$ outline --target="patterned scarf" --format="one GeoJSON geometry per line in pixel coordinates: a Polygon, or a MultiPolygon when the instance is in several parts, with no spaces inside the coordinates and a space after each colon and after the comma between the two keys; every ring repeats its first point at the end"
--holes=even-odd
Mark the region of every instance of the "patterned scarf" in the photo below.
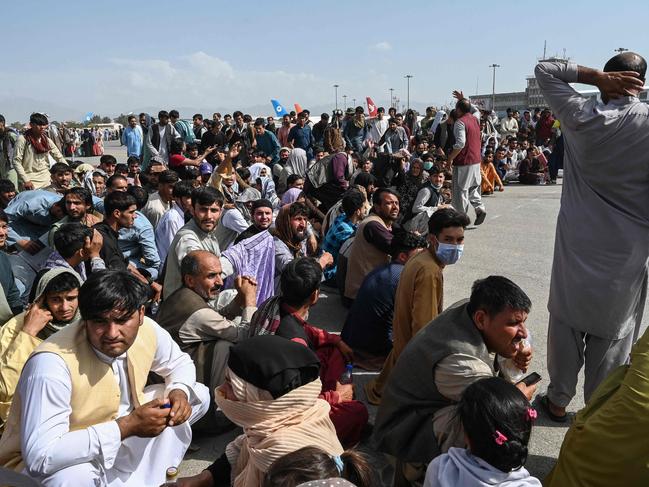
{"type": "Polygon", "coordinates": [[[250,337],[260,335],[274,335],[278,329],[281,319],[281,296],[274,296],[262,303],[252,316],[249,328],[250,337]]]}
{"type": "Polygon", "coordinates": [[[49,142],[45,134],[38,135],[35,128],[30,128],[24,135],[27,141],[33,146],[36,153],[41,154],[49,152],[50,150],[49,142]]]}

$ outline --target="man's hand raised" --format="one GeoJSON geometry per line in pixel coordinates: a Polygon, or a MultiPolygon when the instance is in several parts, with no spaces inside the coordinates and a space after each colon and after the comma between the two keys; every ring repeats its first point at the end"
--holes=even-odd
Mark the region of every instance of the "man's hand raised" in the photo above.
{"type": "Polygon", "coordinates": [[[633,71],[622,71],[618,72],[599,72],[595,81],[595,85],[599,88],[603,95],[611,99],[614,99],[626,96],[635,95],[635,92],[643,88],[644,82],[639,78],[639,74],[633,71]]]}
{"type": "Polygon", "coordinates": [[[170,408],[163,408],[166,402],[161,399],[156,399],[136,408],[127,415],[116,420],[119,427],[122,440],[131,436],[148,437],[154,437],[159,435],[167,426],[167,422],[170,416],[170,408]]]}
{"type": "Polygon", "coordinates": [[[463,92],[460,90],[454,90],[452,93],[453,97],[457,99],[457,100],[461,100],[465,98],[463,92]]]}

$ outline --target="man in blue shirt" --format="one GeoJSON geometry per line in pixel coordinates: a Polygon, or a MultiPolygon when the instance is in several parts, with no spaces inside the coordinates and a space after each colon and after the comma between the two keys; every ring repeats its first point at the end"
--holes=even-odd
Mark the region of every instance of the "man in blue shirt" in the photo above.
{"type": "Polygon", "coordinates": [[[263,118],[256,118],[254,125],[254,130],[257,147],[257,150],[263,153],[266,157],[267,164],[272,167],[279,159],[279,155],[281,147],[277,138],[271,131],[265,129],[264,124],[265,123],[263,118]]]}
{"type": "Polygon", "coordinates": [[[358,190],[352,189],[345,194],[342,199],[342,206],[344,213],[338,216],[327,232],[323,241],[322,248],[325,252],[329,252],[333,258],[334,265],[326,268],[324,271],[324,276],[327,281],[335,278],[337,267],[337,260],[340,249],[345,241],[354,235],[358,223],[363,217],[363,210],[365,199],[363,195],[358,190]]]}
{"type": "Polygon", "coordinates": [[[308,160],[313,159],[313,151],[314,139],[312,133],[311,128],[307,123],[308,115],[303,111],[298,115],[297,124],[291,128],[288,134],[288,143],[291,148],[300,148],[306,151],[308,160]]]}
{"type": "Polygon", "coordinates": [[[131,114],[128,118],[128,126],[124,129],[121,142],[127,149],[127,156],[129,157],[133,156],[137,157],[141,157],[143,145],[143,133],[141,128],[138,124],[137,117],[131,114]]]}
{"type": "Polygon", "coordinates": [[[401,229],[394,232],[391,247],[392,261],[375,269],[366,276],[349,312],[341,334],[342,339],[354,350],[356,363],[364,362],[364,366],[371,367],[374,363],[379,371],[392,346],[392,323],[396,290],[401,273],[407,261],[413,256],[426,247],[427,243],[425,238],[401,229]]]}

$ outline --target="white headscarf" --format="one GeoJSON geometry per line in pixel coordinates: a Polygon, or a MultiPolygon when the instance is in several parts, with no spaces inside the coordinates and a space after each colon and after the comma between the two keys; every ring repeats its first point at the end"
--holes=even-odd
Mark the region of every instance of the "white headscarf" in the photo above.
{"type": "Polygon", "coordinates": [[[295,174],[305,177],[309,167],[307,157],[306,151],[300,148],[295,148],[290,152],[285,168],[288,175],[295,174]]]}

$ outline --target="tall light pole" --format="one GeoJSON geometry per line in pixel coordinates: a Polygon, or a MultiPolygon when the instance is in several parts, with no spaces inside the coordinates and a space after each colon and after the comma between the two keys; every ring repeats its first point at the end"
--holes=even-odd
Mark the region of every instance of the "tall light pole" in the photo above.
{"type": "Polygon", "coordinates": [[[335,89],[335,108],[337,111],[338,107],[338,89],[339,85],[338,84],[334,84],[333,86],[335,89]]]}
{"type": "Polygon", "coordinates": [[[407,110],[409,110],[409,89],[410,79],[414,77],[414,76],[409,74],[404,76],[407,80],[407,110]]]}
{"type": "Polygon", "coordinates": [[[621,47],[618,48],[613,51],[620,53],[620,54],[624,52],[629,50],[629,49],[621,47]]]}
{"type": "Polygon", "coordinates": [[[352,98],[352,105],[355,109],[356,105],[356,98],[352,98]]]}
{"type": "Polygon", "coordinates": [[[342,95],[344,102],[344,108],[346,111],[347,107],[346,103],[347,99],[347,95],[342,95]]]}
{"type": "Polygon", "coordinates": [[[390,108],[393,108],[393,102],[394,98],[393,95],[394,89],[392,88],[389,89],[390,93],[390,108]]]}
{"type": "Polygon", "coordinates": [[[492,86],[492,108],[491,106],[492,111],[495,111],[495,80],[496,68],[502,67],[501,66],[497,64],[493,64],[489,66],[489,67],[493,69],[492,86]]]}

